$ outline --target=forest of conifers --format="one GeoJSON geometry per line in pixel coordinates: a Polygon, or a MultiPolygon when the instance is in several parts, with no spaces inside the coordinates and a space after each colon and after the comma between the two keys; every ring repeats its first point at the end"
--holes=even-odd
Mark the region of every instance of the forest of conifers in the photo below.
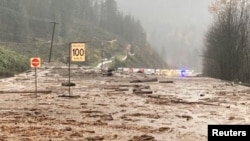
{"type": "Polygon", "coordinates": [[[0,40],[5,41],[23,42],[27,42],[31,37],[49,38],[51,36],[52,24],[50,23],[55,21],[59,23],[57,30],[58,34],[63,38],[69,40],[74,40],[75,36],[72,37],[72,29],[74,30],[80,30],[84,33],[84,29],[78,28],[82,26],[85,27],[86,23],[92,26],[100,27],[105,30],[120,36],[122,38],[132,43],[135,42],[146,43],[146,36],[141,25],[139,21],[134,19],[132,16],[122,14],[118,9],[115,0],[108,0],[104,1],[100,0],[24,0],[20,1],[14,0],[1,0],[0,3],[0,36],[0,40]],[[79,27],[76,29],[74,27],[79,27]]]}
{"type": "Polygon", "coordinates": [[[11,48],[20,53],[30,57],[38,55],[47,61],[49,47],[52,40],[53,22],[59,23],[55,27],[54,45],[53,49],[52,58],[61,61],[67,61],[67,50],[66,48],[70,42],[78,42],[76,41],[86,42],[88,46],[88,53],[85,65],[95,65],[100,62],[102,57],[109,58],[116,57],[120,58],[126,56],[126,49],[128,45],[132,46],[132,51],[137,50],[138,54],[132,60],[128,60],[129,67],[135,66],[142,67],[148,67],[165,66],[165,63],[153,49],[150,46],[147,42],[146,38],[146,34],[139,20],[130,15],[123,14],[118,8],[115,0],[20,0],[0,0],[0,42],[3,46],[11,48]],[[115,41],[113,45],[109,44],[110,41],[115,41]],[[146,61],[146,56],[148,57],[146,61]]]}
{"type": "Polygon", "coordinates": [[[225,80],[236,81],[250,82],[250,35],[250,0],[244,0],[241,1],[237,0],[230,0],[226,1],[222,0],[218,0],[215,6],[212,8],[215,19],[214,23],[210,26],[207,33],[205,37],[205,46],[203,62],[203,73],[207,76],[218,78],[225,80]]]}

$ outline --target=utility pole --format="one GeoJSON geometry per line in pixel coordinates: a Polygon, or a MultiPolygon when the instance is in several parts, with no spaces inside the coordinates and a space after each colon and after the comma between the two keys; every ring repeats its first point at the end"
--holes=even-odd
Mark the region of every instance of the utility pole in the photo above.
{"type": "Polygon", "coordinates": [[[52,61],[51,60],[52,49],[53,45],[54,35],[56,24],[60,24],[56,22],[49,22],[54,24],[53,27],[53,31],[52,36],[51,45],[49,57],[49,61],[48,62],[52,61]]]}
{"type": "Polygon", "coordinates": [[[101,47],[102,45],[101,54],[101,64],[102,62],[101,67],[101,71],[103,71],[103,65],[104,57],[103,52],[104,54],[104,50],[103,47],[104,49],[103,42],[102,40],[101,42],[101,47]]]}
{"type": "Polygon", "coordinates": [[[103,63],[104,59],[103,58],[103,50],[102,48],[101,55],[101,64],[102,62],[101,67],[101,71],[103,71],[103,63]]]}

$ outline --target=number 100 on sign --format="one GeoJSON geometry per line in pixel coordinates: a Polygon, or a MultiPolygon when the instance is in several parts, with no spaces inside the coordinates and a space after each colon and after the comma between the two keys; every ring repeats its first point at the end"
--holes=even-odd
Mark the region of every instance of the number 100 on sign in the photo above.
{"type": "Polygon", "coordinates": [[[85,61],[85,43],[71,43],[71,61],[77,62],[81,62],[85,61]]]}

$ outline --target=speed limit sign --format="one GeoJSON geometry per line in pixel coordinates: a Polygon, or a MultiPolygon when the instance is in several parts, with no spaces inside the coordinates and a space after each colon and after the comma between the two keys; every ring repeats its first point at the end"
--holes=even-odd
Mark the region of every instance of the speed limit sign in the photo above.
{"type": "Polygon", "coordinates": [[[70,51],[71,53],[71,61],[78,62],[84,62],[85,60],[85,43],[71,43],[70,51]]]}

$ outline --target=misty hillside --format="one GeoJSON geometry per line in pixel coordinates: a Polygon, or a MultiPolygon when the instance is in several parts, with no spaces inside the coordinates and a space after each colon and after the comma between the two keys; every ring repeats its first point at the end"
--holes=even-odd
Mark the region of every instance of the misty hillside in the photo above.
{"type": "Polygon", "coordinates": [[[129,58],[127,62],[119,63],[126,67],[166,67],[165,63],[154,50],[152,50],[146,39],[146,34],[139,20],[135,19],[132,15],[126,15],[119,11],[115,0],[76,0],[72,1],[66,0],[24,0],[20,1],[12,0],[1,0],[0,5],[0,44],[4,47],[14,50],[29,57],[36,56],[41,57],[44,62],[48,60],[54,23],[57,23],[55,25],[54,44],[52,52],[52,61],[67,62],[68,52],[68,47],[70,42],[86,42],[87,46],[87,60],[82,64],[87,65],[95,66],[101,61],[102,57],[109,59],[115,57],[118,61],[128,53],[134,53],[135,55],[129,58]]]}
{"type": "Polygon", "coordinates": [[[212,0],[117,0],[118,5],[119,9],[127,13],[133,13],[133,15],[140,19],[144,28],[146,29],[148,41],[152,44],[152,47],[156,49],[163,58],[167,61],[169,65],[174,66],[180,68],[184,67],[188,69],[193,69],[196,71],[201,71],[202,66],[201,63],[202,58],[200,57],[202,53],[204,34],[206,32],[208,25],[212,22],[211,18],[211,14],[209,13],[208,8],[212,0]],[[141,5],[140,9],[137,5],[141,5]]]}

